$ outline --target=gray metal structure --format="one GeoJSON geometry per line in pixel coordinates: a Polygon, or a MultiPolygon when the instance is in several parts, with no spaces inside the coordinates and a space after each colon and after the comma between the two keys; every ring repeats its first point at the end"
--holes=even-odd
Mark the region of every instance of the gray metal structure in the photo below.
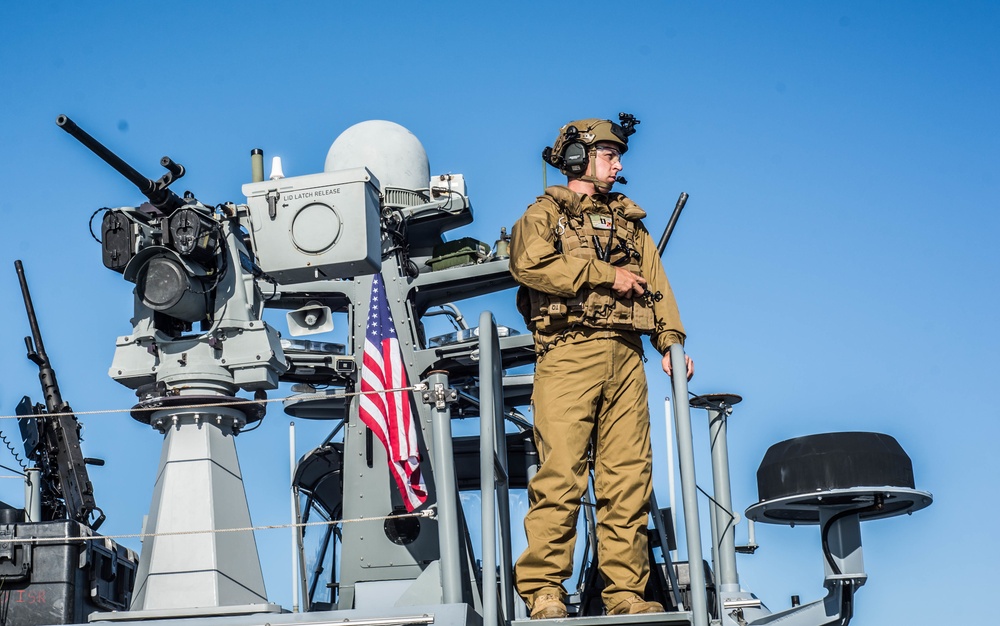
{"type": "MultiPolygon", "coordinates": [[[[531,335],[503,332],[487,310],[470,330],[458,306],[466,300],[512,288],[503,235],[489,258],[454,250],[443,234],[472,221],[471,203],[460,175],[430,176],[424,147],[406,129],[388,122],[366,122],[348,129],[329,151],[324,173],[265,181],[258,162],[254,181],[244,186],[247,204],[208,208],[191,198],[161,198],[172,177],[147,194],[154,208],[114,209],[105,220],[105,242],[118,238],[128,243],[105,253],[105,264],[137,285],[132,333],[119,338],[110,376],[139,394],[134,416],[164,434],[164,446],[148,522],[131,611],[92,614],[91,621],[233,626],[340,623],[361,626],[426,624],[506,626],[527,623],[523,605],[513,592],[511,535],[520,532],[520,520],[511,518],[510,490],[524,488],[536,465],[529,422],[519,410],[531,399],[533,346],[531,335]],[[281,382],[296,384],[283,409],[292,416],[330,421],[330,436],[298,462],[293,481],[302,522],[325,518],[319,562],[302,575],[303,613],[290,613],[267,601],[236,453],[235,436],[261,415],[261,407],[236,395],[249,390],[258,402],[281,382]],[[386,452],[358,415],[372,277],[381,274],[406,371],[428,500],[409,514],[389,472],[386,452]],[[329,314],[347,314],[345,345],[279,341],[279,334],[262,320],[265,307],[288,310],[295,336],[327,331],[329,314]],[[426,337],[425,321],[444,313],[460,330],[453,340],[426,337]],[[451,427],[455,417],[479,419],[479,435],[457,438],[451,427]],[[482,509],[469,517],[460,502],[463,491],[479,491],[482,509]],[[478,523],[482,543],[474,546],[470,528],[478,523]]],[[[729,491],[726,421],[739,397],[720,393],[689,403],[686,379],[676,376],[672,394],[681,482],[687,563],[670,562],[663,517],[656,510],[653,532],[659,546],[649,594],[667,604],[667,614],[610,617],[599,614],[595,556],[589,551],[568,621],[578,624],[786,624],[815,626],[849,621],[854,591],[864,583],[859,521],[923,508],[932,497],[907,485],[811,485],[805,490],[766,483],[767,495],[747,511],[747,518],[770,523],[818,523],[823,529],[827,598],[774,615],[738,581],[734,533],[737,520],[729,491]],[[705,569],[690,408],[708,409],[714,490],[711,514],[714,573],[705,569]]],[[[670,353],[674,371],[685,372],[683,348],[674,345],[670,353]]],[[[306,554],[300,530],[298,554],[306,554]]]]}

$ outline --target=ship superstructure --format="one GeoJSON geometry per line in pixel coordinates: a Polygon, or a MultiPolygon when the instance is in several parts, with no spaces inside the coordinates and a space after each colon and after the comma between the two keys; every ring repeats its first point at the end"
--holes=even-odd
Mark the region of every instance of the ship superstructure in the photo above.
{"type": "MultiPolygon", "coordinates": [[[[109,375],[138,394],[133,416],[165,437],[141,555],[96,538],[92,507],[76,519],[55,505],[46,516],[9,507],[0,530],[18,546],[0,554],[0,574],[27,590],[39,588],[41,571],[60,573],[30,556],[47,554],[42,537],[58,538],[65,570],[78,582],[63,589],[78,608],[65,614],[7,613],[4,625],[93,622],[187,624],[508,625],[526,620],[523,604],[512,591],[512,537],[521,527],[512,513],[510,491],[525,488],[537,465],[530,420],[532,338],[498,322],[488,310],[467,314],[487,295],[511,289],[504,232],[493,246],[469,239],[448,240],[446,233],[473,221],[471,201],[461,174],[431,175],[424,147],[408,130],[390,122],[365,122],[349,128],[333,143],[322,173],[264,179],[262,153],[253,153],[253,181],[243,186],[244,202],[207,207],[190,194],[180,198],[168,188],[185,170],[165,156],[166,174],[156,182],[145,178],[62,115],[58,123],[136,184],[149,202],[104,212],[101,231],[103,263],[136,287],[132,331],[119,337],[109,375]],[[235,447],[240,432],[260,419],[280,382],[293,385],[282,406],[293,417],[328,421],[329,435],[296,463],[292,484],[296,493],[302,605],[296,613],[268,601],[235,447]],[[320,342],[313,336],[330,331],[334,315],[347,315],[343,343],[320,342]],[[454,323],[455,333],[429,336],[428,321],[442,315],[454,323]],[[265,322],[265,309],[286,310],[287,334],[265,322]],[[461,504],[462,492],[477,492],[481,503],[476,520],[461,504]],[[478,434],[457,436],[454,419],[478,420],[478,434]],[[306,535],[318,548],[315,558],[306,558],[306,535]],[[99,545],[109,554],[93,569],[99,545]]],[[[931,495],[916,489],[910,460],[894,438],[876,433],[826,433],[777,443],[758,469],[759,500],[745,514],[758,523],[819,525],[827,597],[773,615],[738,579],[735,554],[754,546],[736,546],[725,424],[741,398],[728,392],[689,399],[686,380],[676,377],[672,392],[683,509],[674,513],[653,498],[650,528],[653,574],[647,596],[669,608],[662,615],[603,616],[591,507],[584,506],[584,554],[570,599],[571,621],[590,623],[846,624],[853,614],[855,591],[865,583],[859,522],[912,512],[931,504],[931,495]],[[700,520],[690,410],[706,411],[710,423],[713,495],[710,519],[700,520]],[[684,517],[685,536],[674,541],[672,516],[684,517]],[[670,559],[675,543],[686,545],[687,562],[670,559]],[[702,521],[714,549],[703,555],[702,521]]],[[[24,412],[26,423],[48,424],[61,409],[55,405],[24,412]]],[[[682,348],[673,346],[674,371],[684,371],[682,348]]]]}

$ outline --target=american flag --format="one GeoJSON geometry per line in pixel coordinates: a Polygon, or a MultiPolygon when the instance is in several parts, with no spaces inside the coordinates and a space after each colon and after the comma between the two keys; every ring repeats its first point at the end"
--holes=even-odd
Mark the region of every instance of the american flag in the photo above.
{"type": "Polygon", "coordinates": [[[418,450],[408,391],[385,391],[389,389],[399,390],[408,386],[406,373],[401,359],[399,345],[381,276],[376,274],[373,280],[361,375],[360,418],[382,443],[387,451],[389,467],[403,498],[407,511],[412,511],[427,500],[427,492],[421,476],[418,450]]]}

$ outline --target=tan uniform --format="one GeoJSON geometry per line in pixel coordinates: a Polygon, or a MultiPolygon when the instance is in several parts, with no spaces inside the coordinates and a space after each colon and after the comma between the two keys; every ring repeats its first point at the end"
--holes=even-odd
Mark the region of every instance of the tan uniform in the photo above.
{"type": "Polygon", "coordinates": [[[517,590],[530,606],[534,598],[545,593],[567,596],[562,584],[572,573],[576,520],[588,483],[589,449],[593,445],[599,567],[605,580],[604,605],[612,607],[633,594],[643,596],[649,573],[646,532],[651,483],[651,458],[646,381],[643,366],[641,334],[649,334],[656,349],[665,354],[670,345],[685,339],[676,304],[652,239],[639,221],[646,213],[622,194],[581,195],[560,186],[549,187],[512,228],[510,268],[514,278],[528,290],[519,294],[519,305],[534,333],[538,355],[533,398],[535,437],[542,465],[529,486],[530,510],[524,521],[529,546],[516,565],[517,590]],[[620,299],[611,292],[617,264],[647,279],[647,292],[663,294],[657,302],[650,298],[620,299]]]}

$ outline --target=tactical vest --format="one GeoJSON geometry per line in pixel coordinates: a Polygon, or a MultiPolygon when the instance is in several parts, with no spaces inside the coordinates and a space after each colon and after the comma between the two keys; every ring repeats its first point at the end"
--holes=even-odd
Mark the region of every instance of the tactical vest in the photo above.
{"type": "MultiPolygon", "coordinates": [[[[656,328],[650,297],[622,298],[616,296],[610,287],[585,288],[572,297],[566,298],[525,288],[518,291],[518,305],[530,330],[550,334],[575,326],[603,329],[632,330],[649,334],[656,328]]],[[[563,254],[585,259],[603,260],[641,276],[638,218],[626,218],[626,208],[635,204],[620,194],[612,194],[608,203],[611,213],[582,212],[578,215],[570,215],[550,196],[541,196],[540,200],[548,201],[558,208],[558,223],[554,230],[556,248],[563,254]]]]}

